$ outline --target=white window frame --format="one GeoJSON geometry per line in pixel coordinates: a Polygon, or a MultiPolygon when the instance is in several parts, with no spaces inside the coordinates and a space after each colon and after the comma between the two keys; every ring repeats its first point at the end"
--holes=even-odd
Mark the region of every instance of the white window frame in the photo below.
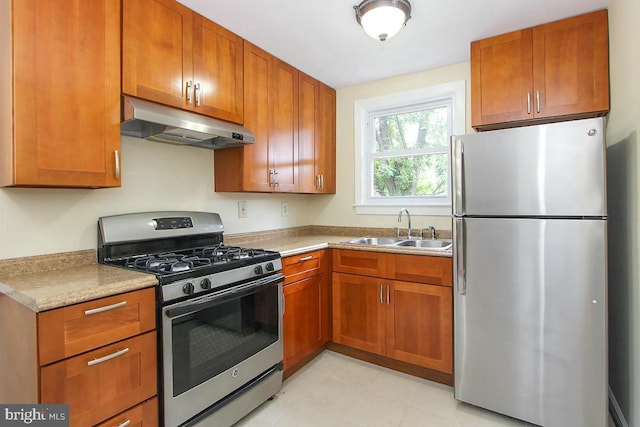
{"type": "MultiPolygon", "coordinates": [[[[423,197],[379,198],[371,197],[369,189],[372,184],[372,167],[367,138],[374,138],[370,134],[369,117],[374,114],[390,110],[397,110],[417,104],[451,104],[451,111],[449,136],[465,134],[465,114],[466,108],[465,81],[461,80],[434,86],[355,101],[354,106],[355,177],[355,201],[354,205],[356,214],[396,214],[403,207],[410,208],[412,214],[425,215],[451,215],[451,174],[449,173],[448,195],[444,196],[423,197]]],[[[451,166],[450,150],[447,150],[449,170],[451,166]]]]}

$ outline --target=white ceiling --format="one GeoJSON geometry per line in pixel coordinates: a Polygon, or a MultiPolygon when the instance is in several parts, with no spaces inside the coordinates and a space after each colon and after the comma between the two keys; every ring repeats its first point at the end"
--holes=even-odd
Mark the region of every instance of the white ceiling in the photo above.
{"type": "Polygon", "coordinates": [[[353,7],[361,1],[337,0],[178,0],[183,4],[324,83],[337,88],[462,62],[469,59],[469,45],[471,41],[608,7],[608,0],[412,0],[412,17],[398,35],[384,42],[369,38],[356,22],[353,7]]]}

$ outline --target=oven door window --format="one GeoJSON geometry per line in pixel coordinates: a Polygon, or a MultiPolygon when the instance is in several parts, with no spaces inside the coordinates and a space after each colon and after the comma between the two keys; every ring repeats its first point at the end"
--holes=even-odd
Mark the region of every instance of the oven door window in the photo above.
{"type": "Polygon", "coordinates": [[[278,341],[279,337],[278,286],[272,285],[253,293],[218,303],[189,314],[172,319],[171,325],[173,365],[173,393],[174,397],[216,376],[278,341]]]}

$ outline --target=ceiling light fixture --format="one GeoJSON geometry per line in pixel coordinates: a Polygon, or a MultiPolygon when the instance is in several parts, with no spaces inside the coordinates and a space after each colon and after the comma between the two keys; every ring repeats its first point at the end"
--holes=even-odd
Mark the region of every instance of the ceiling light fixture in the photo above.
{"type": "Polygon", "coordinates": [[[357,22],[361,25],[366,33],[370,36],[381,41],[384,41],[398,33],[401,29],[411,17],[411,6],[408,0],[364,0],[358,5],[354,7],[357,22]]]}

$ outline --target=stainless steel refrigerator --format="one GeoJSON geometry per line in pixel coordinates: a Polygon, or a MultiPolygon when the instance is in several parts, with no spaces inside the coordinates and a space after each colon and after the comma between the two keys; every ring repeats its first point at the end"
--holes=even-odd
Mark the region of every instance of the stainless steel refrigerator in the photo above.
{"type": "Polygon", "coordinates": [[[599,118],[502,130],[452,137],[454,248],[455,397],[459,400],[535,424],[551,427],[560,426],[602,427],[607,425],[607,241],[604,120],[599,118]]]}

